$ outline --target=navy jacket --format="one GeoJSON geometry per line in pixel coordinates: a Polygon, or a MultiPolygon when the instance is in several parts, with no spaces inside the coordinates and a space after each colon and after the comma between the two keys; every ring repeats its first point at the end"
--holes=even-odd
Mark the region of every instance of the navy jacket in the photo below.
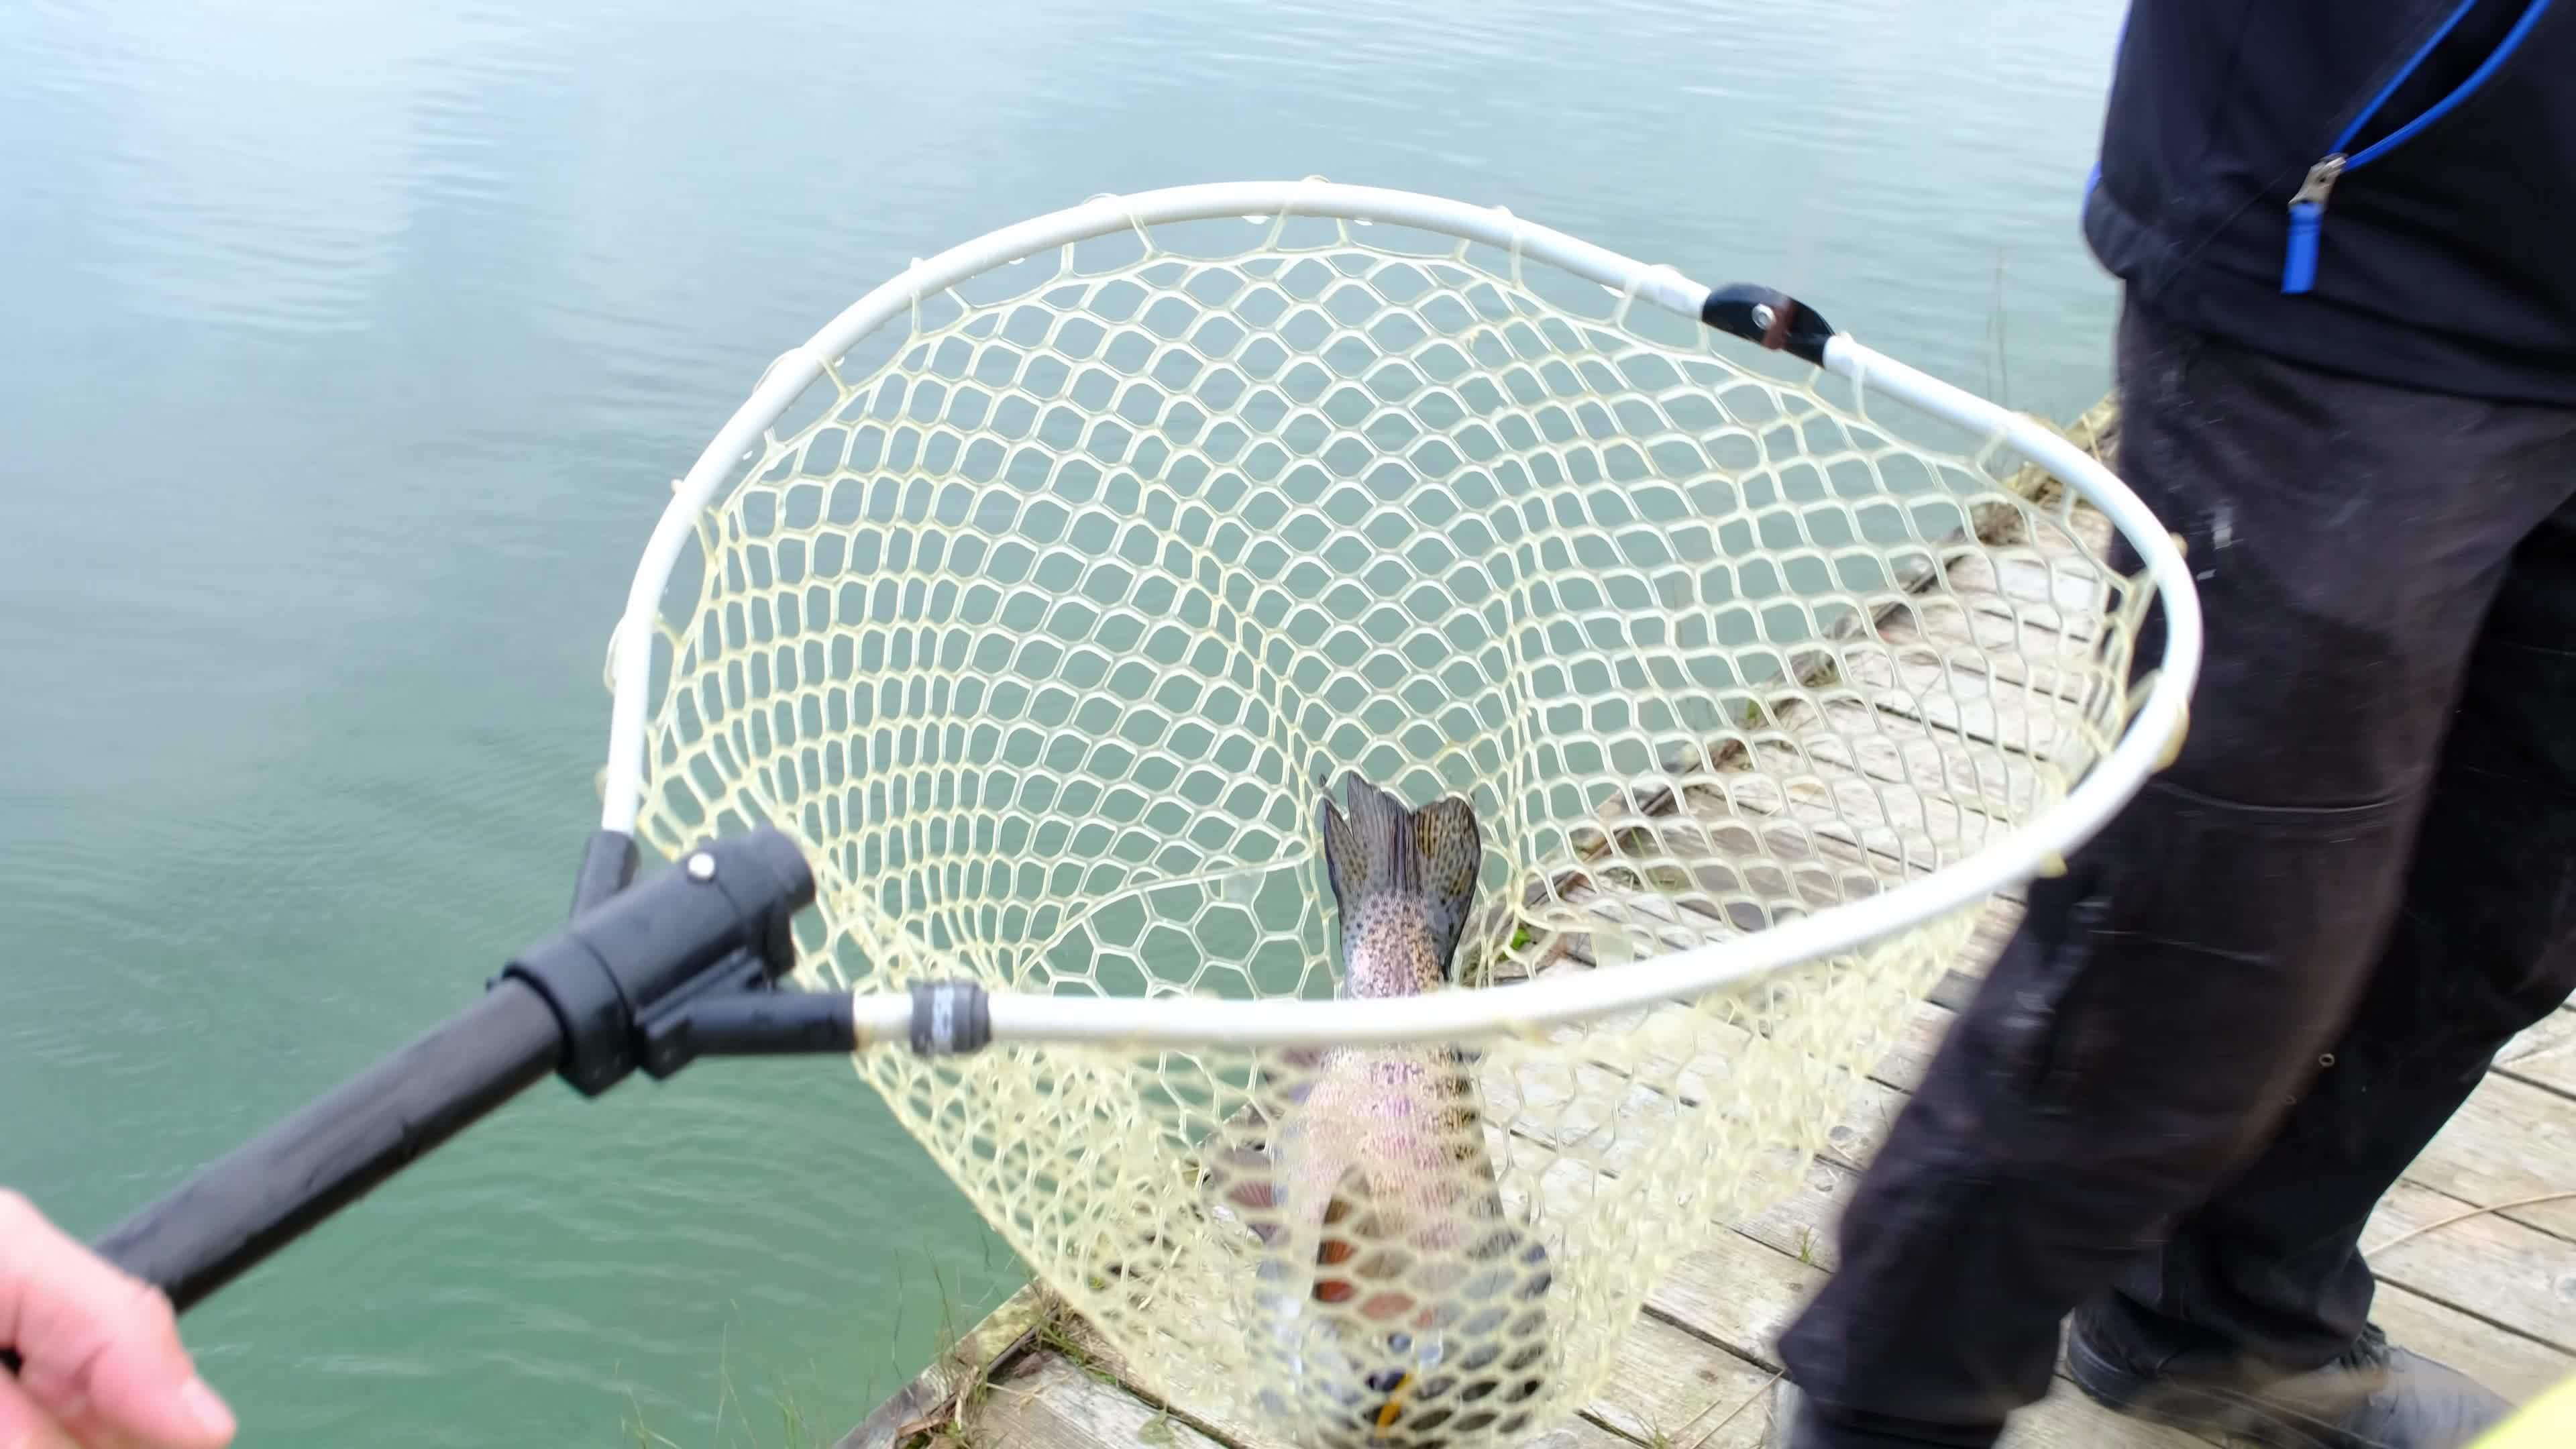
{"type": "Polygon", "coordinates": [[[2120,44],[2098,172],[2084,205],[2084,230],[2095,255],[2147,305],[2214,334],[2307,364],[2408,386],[2505,400],[2576,404],[2576,0],[2189,0],[2135,0],[2120,44]],[[2294,227],[2293,202],[2320,163],[2339,153],[2351,159],[2294,227]],[[2298,291],[2293,232],[2306,228],[2314,240],[2312,278],[2298,291]]]}

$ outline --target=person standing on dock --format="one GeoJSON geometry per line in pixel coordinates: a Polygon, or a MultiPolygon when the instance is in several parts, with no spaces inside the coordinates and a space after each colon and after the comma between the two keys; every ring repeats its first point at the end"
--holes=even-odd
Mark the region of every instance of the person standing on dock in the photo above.
{"type": "MultiPolygon", "coordinates": [[[[2372,1324],[2373,1277],[2357,1245],[2376,1204],[2478,1084],[2497,1050],[2576,988],[2576,9],[2546,0],[2341,0],[2330,6],[2167,0],[2128,15],[2083,232],[2126,289],[2117,347],[2120,474],[2185,540],[2207,613],[2207,660],[2182,754],[2061,876],[2032,883],[2025,917],[1880,1150],[1839,1226],[1843,1266],[1785,1335],[1772,1442],[1781,1449],[1981,1448],[2049,1388],[2067,1315],[2066,1371],[2091,1398],[2139,1417],[2301,1449],[2457,1449],[2506,1417],[2509,1405],[2468,1376],[2392,1343],[2372,1324]]],[[[2153,620],[2136,657],[2161,652],[2153,620]]]]}

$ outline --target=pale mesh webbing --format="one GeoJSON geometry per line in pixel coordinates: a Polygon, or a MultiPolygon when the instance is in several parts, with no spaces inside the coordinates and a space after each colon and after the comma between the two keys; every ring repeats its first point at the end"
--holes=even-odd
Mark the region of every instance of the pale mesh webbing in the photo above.
{"type": "MultiPolygon", "coordinates": [[[[1807,390],[1585,287],[1552,287],[1462,246],[1420,255],[1373,229],[1322,223],[1307,242],[1233,222],[1252,249],[1214,260],[1129,244],[1112,263],[1071,248],[923,303],[877,365],[850,357],[702,521],[700,549],[667,596],[642,832],[662,850],[764,820],[800,838],[823,880],[806,984],[880,991],[956,975],[1017,992],[1329,996],[1339,972],[1316,823],[1320,784],[1355,768],[1411,805],[1462,792],[1479,813],[1486,856],[1461,978],[1597,969],[1764,926],[1957,858],[2054,799],[2119,732],[2139,588],[2082,557],[2063,510],[2026,504],[1968,459],[1924,450],[1807,390]],[[1957,542],[1971,502],[2018,537],[2010,546],[1957,542]]],[[[1153,1052],[1009,1046],[930,1063],[897,1046],[863,1053],[856,1067],[986,1215],[1147,1384],[1181,1409],[1302,1443],[1508,1443],[1583,1405],[1651,1286],[1680,1255],[1779,1199],[1970,929],[1965,915],[1734,994],[1473,1044],[1479,1123],[1450,1143],[1423,1093],[1440,1053],[1153,1052]],[[1397,1155],[1436,1151],[1384,1214],[1296,1215],[1301,1173],[1366,1135],[1352,1124],[1398,1099],[1397,1155]],[[1349,1244],[1336,1304],[1309,1293],[1323,1236],[1349,1244]],[[1366,1382],[1405,1355],[1414,1376],[1391,1396],[1366,1382]]],[[[850,1204],[849,1251],[876,1252],[901,1218],[850,1204]]]]}

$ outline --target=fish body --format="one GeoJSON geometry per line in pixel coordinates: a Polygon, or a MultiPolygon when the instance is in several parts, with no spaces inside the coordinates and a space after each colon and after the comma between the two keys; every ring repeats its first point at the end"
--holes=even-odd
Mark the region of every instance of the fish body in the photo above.
{"type": "MultiPolygon", "coordinates": [[[[1538,1391],[1538,1300],[1550,1282],[1545,1247],[1505,1217],[1468,1055],[1449,1045],[1334,1049],[1321,1054],[1274,1146],[1275,1188],[1260,1195],[1283,1207],[1279,1246],[1313,1244],[1311,1300],[1356,1316],[1367,1332],[1339,1336],[1324,1354],[1300,1335],[1294,1355],[1337,1406],[1332,1446],[1435,1446],[1451,1433],[1493,1426],[1511,1433],[1512,1406],[1538,1391]]],[[[1320,821],[1329,883],[1339,909],[1343,999],[1383,999],[1438,990],[1450,984],[1480,865],[1482,838],[1470,803],[1448,796],[1413,812],[1354,773],[1347,779],[1348,814],[1324,798],[1320,821]]],[[[1288,1333],[1299,1326],[1293,1298],[1276,1295],[1288,1333]]]]}

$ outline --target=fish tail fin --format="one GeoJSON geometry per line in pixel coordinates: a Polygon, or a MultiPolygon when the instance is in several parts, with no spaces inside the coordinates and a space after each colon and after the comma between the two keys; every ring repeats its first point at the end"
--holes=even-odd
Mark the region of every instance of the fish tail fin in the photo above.
{"type": "Polygon", "coordinates": [[[1415,812],[1354,771],[1345,777],[1349,802],[1347,818],[1327,793],[1323,802],[1322,830],[1328,877],[1336,902],[1346,921],[1368,898],[1391,893],[1418,897],[1428,918],[1444,976],[1454,975],[1454,953],[1468,916],[1481,860],[1481,834],[1472,806],[1462,797],[1446,796],[1415,812]]]}

